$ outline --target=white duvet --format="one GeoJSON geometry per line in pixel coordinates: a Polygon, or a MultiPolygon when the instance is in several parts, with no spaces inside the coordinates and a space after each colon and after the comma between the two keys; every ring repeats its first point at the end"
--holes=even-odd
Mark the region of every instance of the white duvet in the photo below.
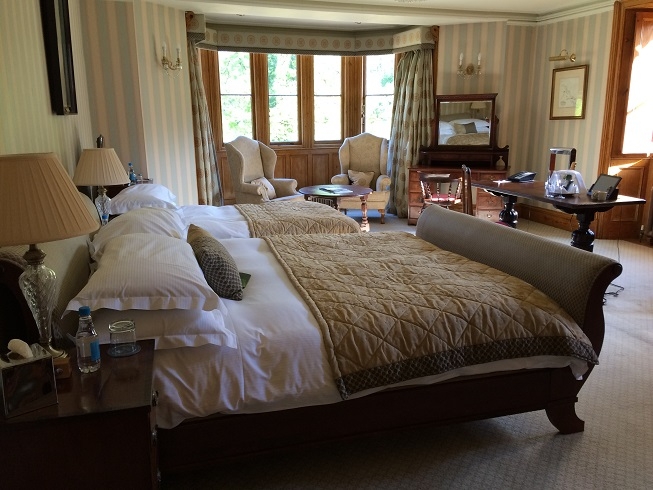
{"type": "Polygon", "coordinates": [[[250,238],[250,231],[246,219],[234,205],[219,206],[192,205],[179,206],[177,211],[186,225],[194,224],[206,230],[218,239],[239,238],[250,238]]]}
{"type": "MultiPolygon", "coordinates": [[[[341,400],[331,375],[319,328],[315,320],[263,239],[220,240],[233,256],[240,271],[252,274],[242,301],[222,300],[221,310],[225,319],[236,334],[239,348],[235,349],[208,344],[196,347],[156,350],[154,360],[154,385],[159,394],[157,421],[160,428],[172,428],[188,418],[205,416],[216,413],[252,413],[319,404],[337,403],[341,400]]],[[[459,376],[515,369],[570,366],[577,377],[587,370],[586,363],[573,358],[542,356],[535,358],[511,360],[479,365],[405,383],[410,384],[431,383],[459,376]]],[[[371,392],[361,392],[355,396],[363,396],[371,392]]]]}

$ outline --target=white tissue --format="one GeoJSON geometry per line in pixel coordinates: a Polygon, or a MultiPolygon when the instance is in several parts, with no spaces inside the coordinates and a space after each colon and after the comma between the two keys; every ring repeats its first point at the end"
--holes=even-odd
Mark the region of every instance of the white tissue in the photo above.
{"type": "Polygon", "coordinates": [[[23,341],[19,339],[11,339],[8,344],[8,348],[14,353],[26,359],[34,357],[33,353],[29,345],[23,341]]]}

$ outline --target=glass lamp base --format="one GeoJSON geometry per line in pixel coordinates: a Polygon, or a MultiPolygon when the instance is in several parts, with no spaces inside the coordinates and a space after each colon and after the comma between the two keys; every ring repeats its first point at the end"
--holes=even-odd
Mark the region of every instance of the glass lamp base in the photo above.
{"type": "Polygon", "coordinates": [[[110,204],[111,200],[106,194],[106,188],[100,186],[98,189],[98,195],[95,200],[95,205],[98,211],[99,215],[101,219],[101,225],[107,225],[111,209],[110,204]]]}
{"type": "Polygon", "coordinates": [[[51,353],[52,357],[61,357],[66,355],[64,351],[54,348],[51,344],[52,335],[51,328],[51,320],[56,288],[56,274],[43,264],[45,254],[33,244],[23,256],[28,264],[25,270],[19,277],[19,285],[33,316],[39,332],[39,342],[41,346],[51,353]]]}

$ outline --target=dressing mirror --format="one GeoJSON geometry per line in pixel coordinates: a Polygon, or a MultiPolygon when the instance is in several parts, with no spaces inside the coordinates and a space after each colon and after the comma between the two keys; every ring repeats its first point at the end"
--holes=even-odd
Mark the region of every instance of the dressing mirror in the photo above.
{"type": "Polygon", "coordinates": [[[436,95],[436,119],[435,138],[434,142],[436,146],[446,145],[448,147],[463,147],[472,146],[478,148],[487,148],[496,146],[498,119],[495,114],[496,93],[488,93],[486,94],[442,95],[436,95]]]}

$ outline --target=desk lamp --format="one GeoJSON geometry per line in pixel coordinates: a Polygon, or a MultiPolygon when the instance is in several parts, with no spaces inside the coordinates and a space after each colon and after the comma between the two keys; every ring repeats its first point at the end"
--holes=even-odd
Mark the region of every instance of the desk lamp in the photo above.
{"type": "Polygon", "coordinates": [[[90,214],[73,182],[54,153],[0,155],[0,246],[19,245],[30,245],[24,257],[28,265],[19,278],[19,285],[37,325],[39,333],[39,344],[55,357],[65,356],[64,352],[52,346],[51,318],[56,289],[56,274],[43,264],[45,254],[36,244],[42,242],[55,241],[91,233],[98,228],[97,219],[90,214]]]}
{"type": "Polygon", "coordinates": [[[470,109],[474,111],[473,114],[477,117],[475,118],[479,119],[482,117],[479,117],[481,111],[485,112],[486,106],[486,102],[482,101],[473,101],[470,106],[470,109]]]}
{"type": "Polygon", "coordinates": [[[126,171],[119,159],[113,148],[101,148],[84,149],[80,158],[74,174],[73,181],[77,186],[98,186],[98,194],[95,200],[95,204],[101,219],[102,225],[105,225],[108,221],[110,213],[110,203],[111,199],[106,195],[106,185],[120,185],[129,183],[129,179],[126,171]]]}

